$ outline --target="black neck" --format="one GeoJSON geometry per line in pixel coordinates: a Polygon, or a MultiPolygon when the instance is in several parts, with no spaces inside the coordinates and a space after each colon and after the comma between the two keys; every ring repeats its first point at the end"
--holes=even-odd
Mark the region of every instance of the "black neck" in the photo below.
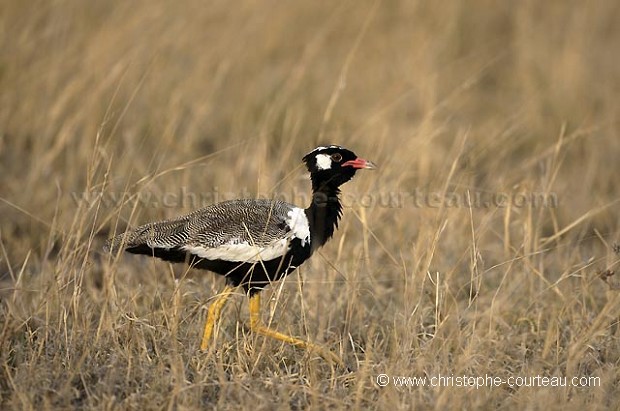
{"type": "Polygon", "coordinates": [[[338,197],[340,193],[338,186],[324,182],[317,182],[312,180],[313,191],[312,203],[306,210],[306,214],[309,220],[311,244],[313,251],[325,244],[333,235],[335,230],[338,226],[338,224],[342,211],[342,206],[338,197]]]}

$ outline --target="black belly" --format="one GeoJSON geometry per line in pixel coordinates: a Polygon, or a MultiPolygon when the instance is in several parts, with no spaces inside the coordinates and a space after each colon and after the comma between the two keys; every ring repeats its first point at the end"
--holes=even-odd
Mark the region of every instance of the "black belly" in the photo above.
{"type": "Polygon", "coordinates": [[[225,261],[220,259],[210,260],[199,257],[179,248],[164,249],[160,248],[152,248],[146,245],[131,247],[125,250],[131,253],[147,255],[157,257],[170,262],[185,262],[194,267],[210,271],[226,277],[229,284],[236,286],[241,286],[251,295],[261,290],[270,284],[281,279],[292,272],[312,255],[310,244],[301,245],[301,240],[295,239],[291,241],[289,251],[283,256],[275,259],[253,263],[225,261]]]}

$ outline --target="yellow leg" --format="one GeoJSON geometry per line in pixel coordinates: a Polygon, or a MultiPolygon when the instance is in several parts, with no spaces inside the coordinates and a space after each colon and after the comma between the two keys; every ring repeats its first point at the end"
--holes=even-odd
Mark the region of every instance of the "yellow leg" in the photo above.
{"type": "Polygon", "coordinates": [[[201,345],[201,350],[205,350],[208,348],[210,339],[215,325],[219,318],[222,310],[230,296],[236,288],[228,285],[227,285],[214,302],[209,307],[201,345]]]}
{"type": "Polygon", "coordinates": [[[333,361],[343,367],[345,367],[342,359],[332,352],[314,343],[280,333],[267,327],[262,323],[260,315],[260,294],[255,294],[249,299],[250,321],[250,326],[252,331],[271,338],[291,344],[299,348],[310,351],[315,351],[328,361],[333,361]]]}

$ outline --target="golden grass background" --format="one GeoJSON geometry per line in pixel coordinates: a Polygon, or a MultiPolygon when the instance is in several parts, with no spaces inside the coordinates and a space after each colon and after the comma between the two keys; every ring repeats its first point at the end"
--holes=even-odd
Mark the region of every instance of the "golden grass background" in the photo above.
{"type": "Polygon", "coordinates": [[[620,7],[616,1],[583,2],[409,1],[356,2],[196,1],[37,1],[3,1],[0,16],[0,408],[11,409],[241,409],[302,408],[447,409],[606,409],[618,406],[620,298],[612,275],[606,285],[599,273],[614,269],[618,260],[618,183],[620,65],[620,7]],[[378,172],[362,172],[343,189],[350,200],[337,236],[294,275],[265,292],[264,318],[279,330],[325,344],[344,358],[352,372],[332,368],[318,357],[247,332],[247,299],[238,295],[224,313],[214,351],[199,353],[198,345],[208,302],[223,286],[222,278],[143,257],[104,255],[101,247],[106,237],[127,226],[178,215],[198,206],[194,201],[161,204],[167,193],[236,193],[257,196],[285,195],[300,204],[310,188],[299,159],[318,143],[339,143],[380,164],[378,172]],[[396,376],[470,375],[600,377],[599,387],[380,388],[374,379],[381,373],[396,376]],[[555,206],[518,204],[453,206],[405,201],[385,204],[378,197],[417,191],[421,193],[455,197],[541,193],[558,199],[555,206]]]}

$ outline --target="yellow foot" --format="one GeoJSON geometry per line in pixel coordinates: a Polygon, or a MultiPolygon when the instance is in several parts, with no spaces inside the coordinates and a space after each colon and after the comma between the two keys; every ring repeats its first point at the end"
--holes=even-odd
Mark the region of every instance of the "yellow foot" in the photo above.
{"type": "Polygon", "coordinates": [[[208,349],[209,344],[213,331],[214,327],[220,316],[222,310],[233,291],[234,291],[235,287],[229,286],[227,285],[223,291],[219,295],[216,299],[210,306],[207,315],[207,319],[204,330],[200,349],[204,351],[208,349]]]}
{"type": "Polygon", "coordinates": [[[347,368],[341,358],[331,351],[317,344],[294,337],[273,330],[262,324],[260,317],[260,294],[256,294],[250,297],[249,307],[250,313],[250,326],[253,332],[290,344],[310,352],[315,352],[317,353],[326,360],[331,363],[335,363],[343,368],[347,368]]]}

